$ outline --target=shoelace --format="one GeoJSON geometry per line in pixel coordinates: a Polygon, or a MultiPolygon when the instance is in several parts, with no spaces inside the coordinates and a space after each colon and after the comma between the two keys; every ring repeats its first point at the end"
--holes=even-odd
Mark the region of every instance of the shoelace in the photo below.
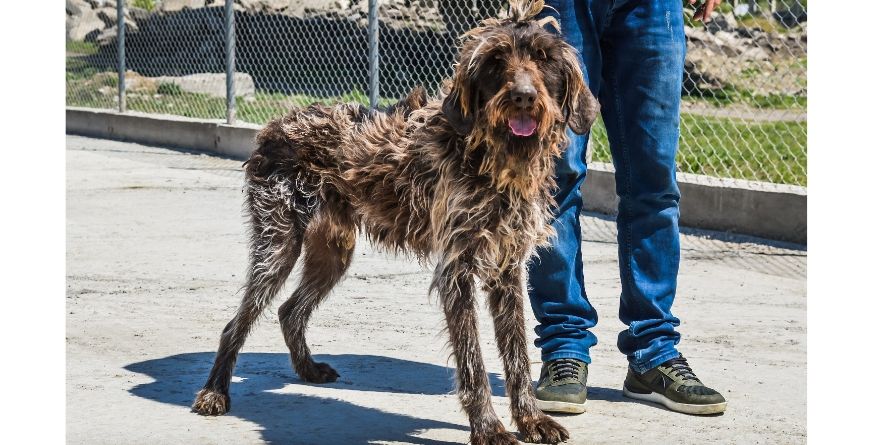
{"type": "Polygon", "coordinates": [[[557,359],[552,363],[550,370],[552,377],[552,381],[555,382],[569,378],[578,379],[580,375],[581,363],[580,361],[572,359],[557,359]]]}
{"type": "Polygon", "coordinates": [[[682,377],[687,380],[691,380],[700,381],[700,380],[694,373],[688,364],[688,361],[681,354],[676,358],[668,361],[663,364],[663,366],[672,368],[678,377],[682,377]]]}

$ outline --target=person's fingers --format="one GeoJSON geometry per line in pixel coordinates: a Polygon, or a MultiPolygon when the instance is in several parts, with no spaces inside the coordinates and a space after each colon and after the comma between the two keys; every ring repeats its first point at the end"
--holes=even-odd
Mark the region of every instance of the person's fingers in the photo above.
{"type": "Polygon", "coordinates": [[[694,5],[696,2],[696,0],[689,0],[689,3],[694,5]]]}
{"type": "Polygon", "coordinates": [[[707,22],[710,18],[714,9],[719,5],[719,1],[713,0],[707,0],[704,6],[704,21],[707,22]]]}
{"type": "Polygon", "coordinates": [[[704,5],[699,5],[701,6],[697,7],[692,18],[694,20],[700,20],[703,14],[704,10],[704,5]]]}

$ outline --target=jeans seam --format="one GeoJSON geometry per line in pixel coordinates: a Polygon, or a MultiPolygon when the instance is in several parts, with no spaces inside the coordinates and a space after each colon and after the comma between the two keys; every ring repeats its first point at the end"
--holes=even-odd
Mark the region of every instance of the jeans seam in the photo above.
{"type": "Polygon", "coordinates": [[[626,180],[625,195],[629,198],[624,200],[627,224],[625,224],[626,231],[625,236],[626,262],[626,266],[631,287],[635,286],[631,256],[633,248],[632,243],[632,222],[633,216],[632,203],[630,198],[632,193],[632,176],[630,156],[626,141],[624,117],[617,77],[611,70],[606,70],[610,72],[610,82],[615,106],[616,120],[618,124],[617,138],[622,154],[622,167],[625,171],[626,180]]]}

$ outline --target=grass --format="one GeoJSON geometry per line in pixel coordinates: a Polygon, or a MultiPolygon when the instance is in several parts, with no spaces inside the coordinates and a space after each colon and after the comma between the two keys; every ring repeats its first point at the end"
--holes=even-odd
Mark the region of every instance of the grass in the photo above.
{"type": "Polygon", "coordinates": [[[82,55],[92,55],[98,53],[98,46],[95,42],[75,41],[66,41],[66,52],[79,54],[82,55]]]}
{"type": "Polygon", "coordinates": [[[747,15],[742,17],[737,18],[737,22],[742,26],[748,28],[757,28],[768,33],[778,33],[783,34],[790,31],[777,22],[761,16],[747,15]]]}
{"type": "MultiPolygon", "coordinates": [[[[226,100],[223,98],[185,92],[179,86],[169,83],[161,83],[149,91],[128,91],[126,98],[127,109],[140,112],[173,114],[187,117],[209,119],[223,119],[226,114],[226,100]]],[[[344,101],[358,103],[368,106],[369,100],[366,94],[355,89],[350,92],[337,97],[320,97],[309,95],[285,95],[281,93],[257,92],[254,98],[236,98],[238,120],[260,124],[283,115],[294,107],[305,106],[314,103],[330,104],[344,101]]],[[[84,71],[80,70],[68,74],[66,101],[67,105],[74,106],[109,109],[116,108],[116,89],[117,83],[116,72],[98,72],[92,69],[84,71]],[[113,89],[113,92],[104,87],[104,94],[101,90],[104,86],[113,89]]],[[[396,99],[380,98],[380,107],[395,103],[396,99]]]]}
{"type": "MultiPolygon", "coordinates": [[[[806,168],[807,156],[806,144],[807,122],[762,122],[684,114],[681,119],[681,132],[678,171],[714,176],[772,182],[807,186],[806,168]]],[[[154,87],[127,93],[127,109],[135,111],[172,114],[196,118],[223,119],[225,115],[225,99],[201,94],[186,93],[175,85],[162,83],[154,87]]],[[[117,78],[115,72],[103,72],[81,63],[76,58],[68,58],[66,104],[72,106],[111,109],[116,108],[117,78]]],[[[368,96],[357,89],[337,97],[320,97],[309,95],[287,95],[279,93],[257,92],[254,98],[237,98],[237,118],[242,121],[259,124],[284,114],[292,108],[317,102],[328,104],[342,101],[369,104],[368,96]]],[[[592,157],[594,161],[611,162],[606,133],[600,119],[593,128],[593,146],[592,157]]],[[[774,107],[788,99],[775,97],[765,103],[774,107]]],[[[386,106],[397,100],[392,98],[382,98],[379,105],[386,106]]]]}
{"type": "Polygon", "coordinates": [[[763,95],[754,93],[748,90],[737,88],[729,85],[719,89],[694,90],[692,95],[684,96],[684,102],[702,102],[720,108],[738,105],[748,105],[754,108],[765,109],[786,109],[804,112],[807,108],[807,96],[803,94],[779,94],[775,93],[763,95]]]}
{"type": "Polygon", "coordinates": [[[156,5],[154,0],[132,0],[132,6],[147,10],[149,12],[155,9],[156,5]]]}
{"type": "MultiPolygon", "coordinates": [[[[806,186],[807,182],[806,166],[807,162],[807,122],[765,122],[682,114],[681,119],[681,135],[677,159],[678,171],[720,177],[761,181],[806,186]]],[[[592,160],[596,162],[612,162],[608,138],[601,119],[593,127],[592,160]]]]}

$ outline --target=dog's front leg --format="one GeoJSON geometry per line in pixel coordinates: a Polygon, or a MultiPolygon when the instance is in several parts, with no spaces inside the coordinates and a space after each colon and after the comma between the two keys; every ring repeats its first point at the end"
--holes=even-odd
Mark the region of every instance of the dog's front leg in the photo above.
{"type": "Polygon", "coordinates": [[[445,317],[451,345],[456,363],[457,383],[457,393],[464,410],[468,416],[471,429],[470,444],[475,445],[509,445],[518,443],[515,437],[507,431],[492,408],[490,386],[482,358],[479,340],[477,314],[473,288],[473,273],[467,263],[458,260],[446,266],[438,266],[432,286],[438,290],[445,317]]]}
{"type": "Polygon", "coordinates": [[[494,322],[497,345],[503,362],[507,388],[511,401],[512,418],[526,442],[541,443],[557,443],[567,440],[569,436],[567,430],[541,411],[537,406],[536,399],[533,391],[527,347],[523,305],[526,286],[526,271],[522,264],[516,264],[506,270],[502,274],[487,280],[488,303],[494,322]]]}

